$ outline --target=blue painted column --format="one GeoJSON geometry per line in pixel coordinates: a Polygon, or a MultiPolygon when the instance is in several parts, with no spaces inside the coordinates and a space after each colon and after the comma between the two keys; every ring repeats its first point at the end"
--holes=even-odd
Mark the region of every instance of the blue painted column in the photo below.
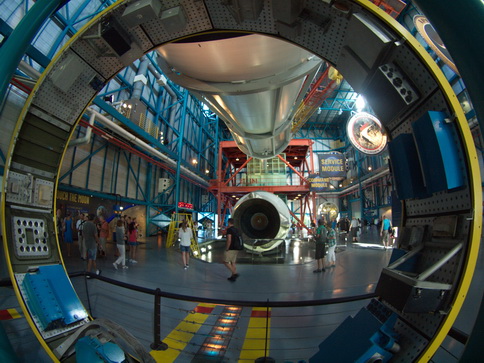
{"type": "Polygon", "coordinates": [[[0,48],[0,58],[2,66],[0,69],[0,100],[3,100],[10,81],[17,67],[33,39],[43,24],[66,0],[38,0],[25,15],[7,39],[2,44],[0,48]]]}
{"type": "Polygon", "coordinates": [[[177,154],[178,152],[177,159],[178,161],[176,170],[175,183],[175,213],[178,213],[178,204],[180,200],[180,189],[181,185],[180,181],[181,173],[181,163],[183,159],[183,154],[184,132],[186,120],[188,93],[185,89],[183,97],[182,112],[180,122],[179,134],[177,148],[177,154]]]}
{"type": "Polygon", "coordinates": [[[481,130],[484,130],[484,74],[482,64],[484,57],[484,33],[483,29],[484,17],[484,2],[481,0],[467,0],[463,1],[447,0],[413,0],[423,12],[437,31],[453,59],[470,95],[471,100],[477,115],[481,130]]]}

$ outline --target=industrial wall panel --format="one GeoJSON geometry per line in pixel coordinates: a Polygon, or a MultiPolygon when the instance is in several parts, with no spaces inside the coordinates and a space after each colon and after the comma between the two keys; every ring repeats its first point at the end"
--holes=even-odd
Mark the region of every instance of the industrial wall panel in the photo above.
{"type": "MultiPolygon", "coordinates": [[[[104,157],[105,149],[99,152],[93,157],[90,160],[90,164],[89,168],[90,168],[89,182],[87,186],[88,190],[101,191],[101,185],[103,177],[103,173],[104,157]]],[[[96,142],[94,147],[95,149],[99,148],[103,144],[96,142]]]]}
{"type": "Polygon", "coordinates": [[[283,35],[290,40],[296,41],[303,47],[314,50],[312,51],[321,56],[333,64],[337,63],[341,49],[344,44],[345,35],[348,24],[348,20],[346,16],[338,11],[330,7],[325,3],[321,1],[307,1],[305,5],[310,14],[309,16],[312,21],[306,21],[297,25],[301,27],[300,31],[296,28],[294,35],[284,33],[283,35]]]}
{"type": "MultiPolygon", "coordinates": [[[[130,160],[128,170],[127,168],[126,172],[128,176],[128,190],[127,197],[137,199],[137,193],[140,200],[142,196],[139,191],[138,186],[139,181],[138,178],[138,165],[140,161],[139,157],[133,155],[130,160]]],[[[145,186],[141,186],[142,189],[145,186]]]]}
{"type": "MultiPolygon", "coordinates": [[[[149,36],[155,45],[159,45],[176,38],[190,34],[212,30],[212,25],[203,1],[187,1],[182,3],[182,6],[187,19],[187,26],[181,31],[173,33],[168,32],[159,21],[149,21],[141,25],[143,29],[149,36]]],[[[176,0],[163,1],[163,10],[170,9],[179,5],[180,5],[180,1],[176,0]]]]}
{"type": "MultiPolygon", "coordinates": [[[[89,30],[88,37],[91,36],[96,38],[94,40],[86,39],[76,41],[72,46],[72,50],[77,54],[105,79],[120,72],[125,67],[143,55],[143,50],[136,46],[129,56],[129,62],[127,61],[123,62],[120,58],[113,56],[106,56],[110,51],[109,47],[97,36],[97,28],[95,29],[89,30]]],[[[149,49],[145,49],[146,52],[149,49]]]]}
{"type": "Polygon", "coordinates": [[[420,353],[424,350],[427,345],[429,341],[418,332],[407,324],[402,321],[398,319],[394,326],[394,330],[399,336],[398,342],[400,346],[400,351],[398,355],[392,358],[392,362],[404,363],[416,361],[420,353]]]}
{"type": "Polygon", "coordinates": [[[104,173],[102,176],[102,189],[100,189],[101,192],[110,193],[112,192],[112,181],[113,175],[112,171],[115,166],[115,152],[114,148],[108,146],[102,153],[102,157],[106,159],[103,162],[106,164],[102,167],[104,168],[104,173]]]}
{"type": "MultiPolygon", "coordinates": [[[[141,188],[145,194],[148,199],[151,199],[149,192],[146,188],[147,175],[146,170],[147,172],[147,166],[148,162],[142,159],[139,159],[140,167],[139,177],[138,181],[141,188]]],[[[138,199],[144,199],[142,194],[138,191],[138,199]]]]}
{"type": "Polygon", "coordinates": [[[221,29],[244,30],[250,29],[256,32],[275,34],[276,30],[274,19],[272,17],[272,2],[268,0],[263,0],[263,7],[261,12],[256,20],[245,20],[239,23],[237,21],[231,13],[228,6],[220,6],[220,0],[209,0],[205,2],[212,22],[215,29],[221,29]]]}
{"type": "Polygon", "coordinates": [[[39,88],[33,101],[34,105],[48,113],[71,125],[75,123],[84,109],[86,104],[99,90],[94,88],[90,84],[95,79],[102,83],[106,80],[98,74],[85,62],[70,50],[67,50],[55,64],[53,68],[39,88]],[[76,72],[77,77],[70,82],[68,89],[64,84],[65,80],[72,72],[76,72]],[[75,92],[77,97],[72,97],[71,92],[75,92]]]}
{"type": "Polygon", "coordinates": [[[123,151],[121,151],[117,160],[116,166],[115,183],[114,181],[115,188],[114,193],[120,195],[127,196],[126,189],[127,178],[128,168],[128,163],[124,155],[123,151]]]}
{"type": "Polygon", "coordinates": [[[441,104],[442,101],[444,101],[438,88],[436,81],[419,59],[416,56],[406,45],[402,45],[395,48],[391,58],[396,61],[398,65],[411,80],[413,84],[417,89],[420,95],[419,100],[410,107],[410,110],[417,109],[423,110],[421,112],[417,111],[413,112],[409,115],[409,112],[405,112],[398,116],[386,125],[389,130],[393,130],[399,125],[406,122],[410,116],[412,121],[416,119],[416,114],[430,110],[436,110],[440,111],[448,107],[446,103],[441,104]],[[437,107],[440,104],[440,108],[427,108],[433,104],[437,107]],[[441,95],[436,97],[436,93],[441,95]],[[429,101],[430,97],[433,101],[429,101]]]}
{"type": "MultiPolygon", "coordinates": [[[[73,167],[77,167],[72,173],[72,186],[74,186],[82,188],[86,188],[86,179],[88,175],[88,162],[83,162],[82,164],[78,165],[80,163],[84,160],[89,157],[91,145],[87,144],[89,145],[84,145],[76,147],[75,156],[73,167]]],[[[66,183],[68,179],[64,181],[66,183]]],[[[67,167],[70,169],[70,166],[67,167]]]]}
{"type": "Polygon", "coordinates": [[[422,200],[406,200],[406,213],[408,217],[419,216],[423,216],[427,215],[457,212],[459,211],[464,212],[469,211],[471,207],[470,191],[466,188],[465,189],[456,191],[451,193],[446,191],[435,193],[430,197],[422,200]]]}

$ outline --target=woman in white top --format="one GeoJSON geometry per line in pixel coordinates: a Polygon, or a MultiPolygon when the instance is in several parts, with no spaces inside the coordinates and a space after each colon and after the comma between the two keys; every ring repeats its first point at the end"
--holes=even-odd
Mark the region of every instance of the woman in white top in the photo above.
{"type": "Polygon", "coordinates": [[[184,222],[183,220],[181,227],[178,232],[178,236],[180,239],[180,248],[182,255],[182,259],[185,271],[189,266],[189,257],[191,241],[193,237],[192,229],[188,228],[188,224],[186,220],[184,222]]]}

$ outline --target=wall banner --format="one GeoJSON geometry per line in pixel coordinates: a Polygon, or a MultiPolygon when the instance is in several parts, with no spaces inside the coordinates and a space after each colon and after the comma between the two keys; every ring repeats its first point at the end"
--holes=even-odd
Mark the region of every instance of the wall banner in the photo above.
{"type": "Polygon", "coordinates": [[[331,178],[334,180],[338,180],[346,178],[346,163],[344,153],[334,152],[329,153],[318,153],[319,161],[319,176],[323,178],[331,178]]]}

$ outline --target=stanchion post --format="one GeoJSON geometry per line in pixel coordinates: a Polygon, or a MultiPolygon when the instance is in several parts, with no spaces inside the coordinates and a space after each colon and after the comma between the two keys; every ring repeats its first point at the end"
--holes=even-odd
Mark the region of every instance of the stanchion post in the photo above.
{"type": "Polygon", "coordinates": [[[269,319],[269,299],[267,299],[266,312],[266,320],[265,337],[265,341],[264,356],[256,359],[254,363],[275,363],[275,359],[272,358],[267,356],[268,337],[269,319]]]}
{"type": "Polygon", "coordinates": [[[158,287],[155,291],[154,312],[154,320],[153,324],[154,328],[154,338],[153,343],[149,346],[154,350],[164,350],[168,349],[168,345],[161,341],[160,337],[161,325],[161,291],[158,287]]]}

